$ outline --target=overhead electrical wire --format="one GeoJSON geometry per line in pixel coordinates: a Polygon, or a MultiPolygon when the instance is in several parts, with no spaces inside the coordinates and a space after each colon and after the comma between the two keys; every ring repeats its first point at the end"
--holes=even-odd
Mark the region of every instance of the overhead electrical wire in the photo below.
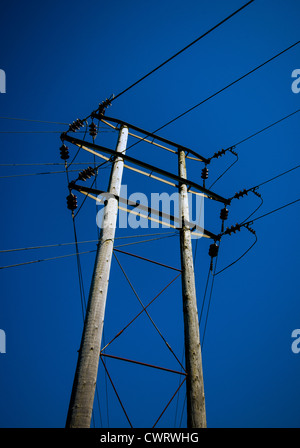
{"type": "MultiPolygon", "coordinates": [[[[213,290],[216,273],[217,262],[218,260],[219,252],[218,250],[218,254],[216,258],[215,263],[213,274],[212,282],[211,284],[210,293],[209,297],[207,310],[206,315],[204,328],[202,337],[202,341],[201,346],[203,351],[205,337],[208,319],[210,308],[213,290]]],[[[199,324],[200,326],[200,323],[199,324]]]]}
{"type": "Polygon", "coordinates": [[[299,168],[300,168],[300,164],[296,166],[277,175],[269,179],[258,184],[253,187],[252,187],[248,190],[253,190],[258,188],[279,178],[299,168]]]}
{"type": "Polygon", "coordinates": [[[5,117],[0,117],[0,119],[13,120],[18,121],[35,122],[39,123],[54,124],[67,125],[69,124],[65,122],[49,121],[40,120],[30,119],[23,118],[5,117]]]}
{"type": "MultiPolygon", "coordinates": [[[[6,249],[0,250],[0,253],[14,252],[18,251],[31,250],[49,248],[65,246],[71,245],[75,245],[75,242],[66,242],[64,243],[59,243],[47,245],[33,246],[26,247],[20,248],[6,249]]],[[[158,236],[172,234],[175,232],[171,231],[173,232],[159,232],[147,234],[138,235],[129,235],[121,237],[115,237],[114,240],[124,239],[128,239],[146,237],[158,236]]],[[[77,244],[96,243],[100,240],[97,239],[93,239],[95,240],[77,241],[77,244]]],[[[115,246],[118,247],[120,246],[115,246]]]]}
{"type": "Polygon", "coordinates": [[[219,274],[223,272],[235,264],[239,261],[254,247],[258,240],[257,237],[256,233],[255,236],[255,240],[253,244],[251,244],[249,248],[240,256],[234,261],[216,273],[215,272],[214,277],[219,274]]]}
{"type": "Polygon", "coordinates": [[[234,154],[236,158],[228,167],[224,170],[212,184],[210,184],[209,189],[211,189],[225,174],[238,162],[239,158],[238,153],[234,154]]]}
{"type": "MultiPolygon", "coordinates": [[[[234,148],[258,135],[263,132],[264,132],[269,129],[281,122],[291,117],[299,112],[300,112],[300,109],[297,109],[297,110],[289,114],[274,122],[260,130],[252,134],[238,142],[224,150],[225,152],[230,151],[234,148]]],[[[215,157],[213,155],[210,159],[210,160],[215,157]]]]}
{"type": "MultiPolygon", "coordinates": [[[[251,220],[242,223],[241,226],[248,227],[246,226],[251,225],[256,221],[272,214],[283,209],[296,203],[300,202],[300,198],[297,199],[289,203],[275,209],[251,220]]],[[[252,249],[257,242],[257,237],[255,233],[254,232],[255,239],[254,243],[239,257],[233,262],[231,263],[227,266],[216,273],[215,275],[217,275],[221,273],[238,262],[240,260],[252,249]]]]}
{"type": "MultiPolygon", "coordinates": [[[[217,272],[216,273],[217,262],[218,256],[217,256],[214,269],[212,282],[210,292],[209,300],[207,310],[205,323],[204,330],[202,338],[202,343],[201,345],[203,349],[206,330],[211,300],[213,289],[214,284],[215,276],[218,275],[234,265],[244,257],[254,247],[258,240],[256,233],[250,232],[254,234],[255,240],[245,252],[235,260],[231,263],[217,272]]],[[[261,206],[263,203],[263,199],[261,198],[261,202],[257,209],[248,216],[241,224],[246,227],[256,221],[296,203],[300,201],[300,198],[271,211],[251,220],[248,220],[261,206]]],[[[252,188],[258,188],[258,187],[274,180],[300,167],[300,164],[284,172],[265,181],[252,188]]],[[[201,321],[207,290],[211,270],[209,269],[205,290],[201,311],[199,322],[199,326],[200,328],[201,321]]]]}
{"type": "MultiPolygon", "coordinates": [[[[0,131],[0,134],[61,134],[61,131],[0,131]]],[[[76,131],[79,132],[83,132],[81,131],[76,131]]]]}
{"type": "Polygon", "coordinates": [[[279,123],[294,115],[299,112],[300,112],[300,109],[297,110],[280,119],[267,126],[260,130],[243,139],[235,144],[234,146],[237,146],[252,138],[261,133],[269,129],[279,123]]]}
{"type": "Polygon", "coordinates": [[[264,202],[262,196],[259,196],[260,202],[260,203],[251,214],[247,216],[248,217],[244,219],[241,224],[243,224],[245,222],[252,216],[260,209],[264,202]]]}
{"type": "Polygon", "coordinates": [[[128,91],[145,79],[174,59],[195,44],[215,30],[222,25],[241,11],[255,1],[251,0],[235,11],[217,24],[201,35],[189,44],[173,55],[166,60],[155,68],[132,84],[122,91],[113,97],[110,102],[114,101],[126,92],[128,91]]]}
{"type": "Polygon", "coordinates": [[[247,224],[251,224],[256,221],[274,213],[292,205],[299,202],[300,200],[300,198],[297,199],[291,202],[273,210],[253,219],[248,221],[244,223],[243,222],[243,226],[246,226],[247,224]]]}
{"type": "Polygon", "coordinates": [[[74,235],[74,239],[76,251],[77,266],[78,276],[80,295],[81,301],[82,315],[83,321],[84,323],[86,308],[86,302],[85,295],[83,278],[82,271],[80,256],[78,248],[77,230],[74,216],[74,212],[72,210],[72,219],[74,235]]]}
{"type": "MultiPolygon", "coordinates": [[[[277,124],[289,118],[299,112],[300,112],[300,108],[292,113],[289,114],[258,131],[245,138],[234,145],[224,150],[225,152],[229,151],[232,152],[232,149],[246,141],[271,128],[277,124]]],[[[233,167],[238,160],[238,154],[234,153],[235,157],[236,155],[236,160],[227,168],[221,174],[209,187],[210,190],[232,167],[233,167]]],[[[274,178],[274,179],[281,176],[299,167],[298,165],[290,170],[279,175],[274,178]]],[[[265,183],[270,182],[273,178],[269,180],[260,184],[252,188],[257,188],[265,183]]],[[[213,158],[211,156],[210,160],[213,158]]]]}
{"type": "Polygon", "coordinates": [[[257,191],[260,187],[264,185],[274,181],[281,177],[294,171],[299,168],[300,168],[300,165],[296,166],[276,175],[271,178],[264,181],[252,187],[247,189],[246,192],[251,192],[256,195],[260,199],[260,203],[256,209],[240,223],[243,224],[260,209],[264,202],[262,197],[257,191]]]}
{"type": "MultiPolygon", "coordinates": [[[[65,174],[65,171],[51,171],[49,172],[32,173],[18,174],[8,175],[0,176],[0,179],[9,178],[23,177],[34,176],[46,175],[57,174],[65,174]]],[[[78,172],[82,170],[80,170],[72,170],[68,172],[78,172]]]]}
{"type": "Polygon", "coordinates": [[[155,133],[161,130],[177,120],[197,108],[201,105],[208,101],[237,83],[248,76],[261,68],[270,62],[274,60],[300,43],[300,41],[297,41],[297,42],[291,45],[271,58],[267,60],[253,69],[248,72],[235,80],[229,84],[208,97],[187,110],[166,123],[162,126],[155,130],[154,133],[155,133]]]}
{"type": "MultiPolygon", "coordinates": [[[[34,260],[26,262],[4,266],[0,266],[0,269],[4,269],[16,267],[33,264],[42,262],[55,260],[59,259],[73,256],[77,256],[77,253],[73,253],[71,254],[63,255],[49,258],[34,260]]],[[[96,249],[93,250],[81,252],[78,254],[86,254],[96,252],[96,249]]]]}
{"type": "MultiPolygon", "coordinates": [[[[300,41],[298,41],[288,47],[275,55],[256,67],[227,85],[206,98],[195,105],[158,128],[151,133],[154,134],[163,129],[171,124],[200,106],[237,83],[250,75],[277,58],[286,52],[290,50],[300,43],[300,41]]],[[[289,117],[297,113],[300,109],[273,123],[267,127],[244,139],[227,149],[228,150],[238,145],[260,133],[266,130],[289,117]]],[[[126,152],[127,151],[135,146],[141,142],[146,138],[142,138],[136,142],[126,148],[126,152]]]]}
{"type": "MultiPolygon", "coordinates": [[[[11,265],[5,266],[0,266],[0,269],[3,269],[15,267],[32,264],[41,262],[54,260],[58,259],[77,255],[77,253],[71,253],[73,254],[68,254],[55,257],[48,258],[35,260],[30,261],[11,265]]],[[[139,244],[163,239],[173,237],[177,235],[177,233],[172,233],[174,234],[170,235],[149,239],[143,240],[136,242],[119,245],[115,246],[115,248],[117,248],[135,244],[139,244]]],[[[80,252],[78,253],[79,255],[91,253],[96,252],[96,249],[93,250],[80,252]]],[[[37,247],[37,248],[41,248],[42,246],[41,247],[37,247]]]]}
{"type": "MultiPolygon", "coordinates": [[[[245,4],[214,26],[203,34],[201,35],[189,44],[180,50],[146,74],[117,94],[115,96],[114,94],[108,99],[107,99],[100,104],[98,110],[99,110],[101,106],[106,105],[104,106],[111,105],[111,103],[134,87],[154,73],[181,54],[216,29],[233,17],[256,0],[250,0],[245,4]]],[[[89,115],[80,121],[85,121],[89,119],[93,114],[89,114],[89,115]]]]}
{"type": "MultiPolygon", "coordinates": [[[[62,134],[62,132],[60,131],[0,131],[0,134],[62,134]]],[[[78,133],[85,133],[85,131],[81,130],[79,130],[75,132],[78,133]]],[[[110,130],[105,130],[101,132],[113,132],[110,130]]]]}
{"type": "MultiPolygon", "coordinates": [[[[0,163],[0,166],[11,167],[31,166],[65,166],[65,163],[61,162],[43,162],[39,163],[0,163]]],[[[86,165],[90,163],[91,162],[75,162],[72,164],[77,165],[86,165]]]]}

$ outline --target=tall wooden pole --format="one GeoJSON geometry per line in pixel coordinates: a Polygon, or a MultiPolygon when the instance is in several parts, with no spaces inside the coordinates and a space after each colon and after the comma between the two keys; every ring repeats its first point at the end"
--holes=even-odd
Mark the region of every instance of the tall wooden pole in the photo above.
{"type": "MultiPolygon", "coordinates": [[[[185,353],[187,377],[186,383],[187,391],[187,424],[188,428],[206,428],[206,415],[204,389],[200,340],[198,315],[194,271],[193,258],[190,229],[186,224],[189,220],[189,210],[187,184],[179,184],[180,200],[180,212],[182,224],[180,231],[180,242],[181,256],[182,278],[183,311],[184,315],[184,327],[185,353]]],[[[184,150],[179,149],[178,159],[179,161],[179,176],[186,179],[186,158],[184,150]]]]}
{"type": "MultiPolygon", "coordinates": [[[[114,197],[108,197],[106,202],[92,280],[90,290],[89,297],[76,370],[66,423],[66,427],[71,428],[90,428],[96,384],[103,328],[107,294],[117,217],[118,211],[118,200],[114,197]]],[[[124,162],[121,157],[117,157],[113,164],[109,184],[108,193],[118,196],[120,195],[121,183],[124,162]]],[[[127,143],[128,133],[128,129],[125,125],[120,129],[116,152],[125,152],[127,143]]]]}

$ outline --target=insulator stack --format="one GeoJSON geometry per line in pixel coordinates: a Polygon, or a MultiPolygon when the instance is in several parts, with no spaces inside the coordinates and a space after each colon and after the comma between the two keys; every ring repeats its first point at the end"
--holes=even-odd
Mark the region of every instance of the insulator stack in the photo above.
{"type": "Polygon", "coordinates": [[[105,113],[105,109],[110,106],[111,106],[111,103],[110,99],[106,99],[106,100],[99,104],[98,112],[101,114],[104,114],[105,113]]]}
{"type": "Polygon", "coordinates": [[[214,153],[213,158],[218,158],[224,155],[226,151],[223,149],[221,150],[217,151],[219,152],[214,153]]]}
{"type": "Polygon", "coordinates": [[[211,258],[210,270],[212,271],[213,267],[213,258],[217,257],[219,249],[219,246],[215,243],[214,243],[210,245],[209,249],[209,253],[208,253],[211,258]]]}
{"type": "Polygon", "coordinates": [[[205,181],[208,177],[208,175],[209,171],[207,167],[205,166],[202,170],[201,177],[203,180],[203,186],[205,189],[205,181]]]}
{"type": "Polygon", "coordinates": [[[222,221],[222,225],[221,232],[225,231],[224,230],[224,221],[228,219],[229,210],[225,207],[222,210],[221,208],[220,214],[220,218],[222,221]]]}
{"type": "Polygon", "coordinates": [[[236,231],[240,231],[240,230],[242,226],[240,224],[236,224],[235,226],[232,225],[231,227],[227,227],[224,233],[225,234],[231,235],[231,233],[236,233],[236,231]]]}
{"type": "Polygon", "coordinates": [[[69,152],[68,148],[64,143],[60,148],[60,156],[62,160],[66,160],[69,159],[69,152]]]}
{"type": "Polygon", "coordinates": [[[223,221],[228,219],[229,210],[225,207],[226,208],[221,209],[220,214],[220,219],[223,220],[223,221]]]}
{"type": "Polygon", "coordinates": [[[234,193],[236,194],[232,197],[234,198],[239,199],[239,198],[245,196],[243,195],[248,195],[248,191],[245,189],[241,190],[240,192],[234,193]]]}
{"type": "Polygon", "coordinates": [[[67,196],[67,208],[73,211],[77,208],[77,196],[71,193],[67,196]]]}
{"type": "Polygon", "coordinates": [[[89,126],[89,133],[94,139],[97,135],[97,127],[94,123],[93,121],[89,126]]]}
{"type": "Polygon", "coordinates": [[[208,178],[208,173],[209,171],[207,167],[203,168],[202,171],[201,178],[204,180],[208,178]]]}
{"type": "Polygon", "coordinates": [[[100,105],[99,103],[98,114],[100,115],[104,115],[105,113],[106,108],[105,104],[101,103],[100,105]]]}
{"type": "Polygon", "coordinates": [[[93,176],[95,176],[95,173],[93,168],[91,167],[89,167],[83,170],[83,171],[79,173],[78,178],[78,179],[82,181],[86,181],[86,179],[90,179],[93,176]]]}
{"type": "Polygon", "coordinates": [[[73,123],[69,125],[69,131],[75,132],[80,129],[80,128],[84,126],[83,122],[79,119],[75,120],[77,121],[73,121],[73,123]]]}

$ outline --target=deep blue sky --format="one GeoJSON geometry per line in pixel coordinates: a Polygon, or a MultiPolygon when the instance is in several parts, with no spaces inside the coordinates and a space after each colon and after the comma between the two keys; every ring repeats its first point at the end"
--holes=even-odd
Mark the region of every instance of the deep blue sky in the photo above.
{"type": "MultiPolygon", "coordinates": [[[[78,117],[85,117],[106,97],[119,92],[245,3],[239,0],[215,1],[83,2],[7,2],[1,6],[0,31],[1,38],[0,65],[7,75],[7,94],[0,94],[0,116],[70,123],[78,117]]],[[[300,307],[298,282],[299,206],[295,205],[254,223],[259,240],[254,249],[236,265],[216,277],[206,333],[203,359],[208,427],[299,427],[300,401],[299,374],[300,356],[291,352],[291,332],[300,326],[300,307]]],[[[75,256],[1,271],[1,298],[0,327],[7,335],[7,354],[0,354],[0,427],[64,427],[82,328],[82,318],[75,256]]],[[[298,40],[300,5],[293,0],[256,0],[252,5],[113,103],[108,114],[152,131],[298,40]]],[[[300,47],[296,47],[162,131],[162,135],[196,150],[208,157],[221,148],[226,148],[299,108],[300,96],[291,92],[292,71],[299,68],[300,47]]],[[[65,174],[0,179],[2,195],[1,250],[74,241],[71,216],[66,207],[67,184],[65,174]]],[[[228,198],[241,188],[248,188],[299,164],[299,114],[239,146],[239,162],[213,189],[228,198]]],[[[107,365],[134,426],[147,427],[152,425],[178,385],[178,376],[109,360],[107,365]]],[[[1,133],[0,138],[0,164],[18,163],[59,162],[59,133],[1,133]]],[[[177,369],[177,364],[145,317],[141,317],[125,336],[114,342],[109,353],[177,369]]],[[[114,259],[112,267],[105,325],[105,336],[107,342],[141,309],[114,259]]],[[[179,358],[183,349],[183,332],[180,279],[148,310],[179,358]]],[[[174,272],[119,254],[119,259],[145,304],[174,277],[174,272]]],[[[299,197],[298,170],[261,188],[264,204],[259,213],[264,213],[299,197]]],[[[125,248],[132,252],[180,267],[178,236],[125,248]]],[[[239,235],[223,238],[218,263],[220,269],[232,262],[253,242],[252,236],[244,229],[239,235]]],[[[1,266],[76,252],[74,246],[1,254],[1,266]]],[[[131,149],[131,155],[176,172],[176,157],[143,144],[131,149]]],[[[209,240],[201,239],[198,243],[195,267],[198,302],[201,307],[209,262],[208,254],[209,240]]],[[[78,240],[96,239],[95,204],[89,199],[77,219],[78,240]]],[[[4,120],[0,119],[0,131],[64,131],[67,126],[4,120]]],[[[164,185],[126,171],[123,179],[130,191],[163,191],[164,185]]],[[[232,204],[229,225],[243,220],[258,204],[258,198],[250,196],[232,204]]],[[[127,422],[108,383],[109,423],[110,427],[127,427],[127,422]]],[[[220,203],[210,202],[205,207],[205,227],[217,233],[220,228],[220,203]]],[[[159,423],[160,427],[178,427],[184,399],[182,388],[175,421],[176,399],[159,423]]],[[[0,176],[62,170],[60,166],[2,167],[0,176]]],[[[86,296],[88,291],[94,259],[94,253],[81,256],[86,296]]],[[[103,425],[108,426],[103,368],[99,367],[99,391],[103,425]]],[[[213,180],[235,159],[229,155],[211,164],[209,183],[213,180]]],[[[97,142],[115,148],[116,136],[113,132],[97,136],[97,142]]],[[[189,161],[188,172],[191,179],[199,182],[202,165],[189,161]]],[[[151,229],[117,231],[117,237],[157,231],[151,229]]],[[[98,187],[106,189],[108,170],[99,171],[98,187]]],[[[90,155],[80,154],[78,160],[91,163],[90,155]]],[[[95,244],[79,245],[82,250],[94,250],[95,244]]],[[[94,422],[99,426],[99,413],[96,405],[94,422]]]]}

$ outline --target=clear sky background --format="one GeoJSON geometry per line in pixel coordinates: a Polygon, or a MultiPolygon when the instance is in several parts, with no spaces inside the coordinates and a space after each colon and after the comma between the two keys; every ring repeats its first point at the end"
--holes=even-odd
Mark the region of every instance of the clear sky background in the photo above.
{"type": "MultiPolygon", "coordinates": [[[[7,77],[7,94],[0,94],[0,116],[65,123],[87,116],[106,98],[121,91],[244,4],[241,0],[162,1],[60,2],[7,2],[1,6],[0,29],[1,40],[0,65],[7,77]]],[[[292,331],[300,327],[299,274],[299,208],[298,203],[254,223],[259,242],[241,261],[215,277],[203,349],[203,361],[208,427],[299,427],[300,405],[299,369],[300,355],[291,352],[292,331]]],[[[0,354],[0,427],[63,427],[65,423],[83,325],[75,256],[64,258],[1,270],[0,328],[6,332],[7,354],[0,354]]],[[[299,40],[299,3],[293,0],[257,0],[232,19],[114,102],[107,114],[152,131],[299,40]]],[[[8,164],[59,163],[60,133],[68,128],[64,125],[0,119],[1,250],[74,242],[71,214],[66,206],[67,186],[65,173],[4,178],[9,175],[63,171],[63,165],[3,167],[8,164]]],[[[238,142],[299,108],[300,96],[291,91],[292,71],[300,68],[300,50],[297,46],[163,130],[160,135],[192,148],[207,157],[238,142]]],[[[299,164],[299,113],[238,146],[239,161],[212,189],[221,196],[230,197],[243,188],[249,188],[299,164]]],[[[151,427],[178,386],[178,375],[107,359],[107,367],[134,427],[151,427]]],[[[146,317],[142,315],[106,352],[178,370],[178,364],[146,317]]],[[[115,260],[113,260],[105,321],[105,341],[109,341],[141,308],[115,260]]],[[[179,359],[183,353],[183,332],[180,277],[148,310],[179,359]]],[[[176,276],[175,272],[120,254],[119,259],[134,287],[145,304],[176,276]]],[[[99,405],[95,401],[94,422],[96,427],[128,427],[128,423],[100,362],[98,384],[99,405]]],[[[299,195],[299,171],[295,171],[259,188],[265,202],[257,216],[297,199],[299,195]]],[[[179,235],[123,248],[129,251],[180,268],[179,235]]],[[[243,229],[240,233],[222,238],[217,270],[225,267],[241,255],[255,240],[250,233],[243,229]]],[[[75,253],[74,245],[0,254],[2,266],[75,253]]],[[[130,150],[128,154],[177,173],[176,157],[152,146],[141,144],[130,150]]],[[[209,239],[198,240],[195,264],[198,305],[201,309],[210,260],[208,256],[209,239]]],[[[79,242],[97,239],[95,202],[88,199],[76,219],[79,242]]],[[[185,392],[184,386],[159,422],[158,427],[186,426],[185,392]]],[[[173,191],[161,184],[125,170],[123,181],[129,192],[173,191]]],[[[232,204],[227,224],[242,222],[259,204],[259,198],[250,195],[232,204]]],[[[220,203],[205,201],[205,227],[217,234],[220,230],[220,203]]],[[[208,186],[236,159],[232,154],[211,162],[208,186]]],[[[94,261],[94,252],[81,256],[85,293],[87,297],[94,261]]],[[[171,229],[117,229],[117,237],[165,232],[171,229]]],[[[117,136],[114,132],[101,132],[95,142],[114,149],[117,136]]],[[[202,163],[188,161],[188,178],[200,183],[202,163]]],[[[109,169],[98,170],[98,188],[106,189],[109,169]]],[[[90,155],[80,153],[76,161],[94,163],[90,155]]],[[[80,244],[81,251],[95,250],[95,243],[80,244]]],[[[200,328],[202,338],[207,308],[207,300],[200,328]]],[[[134,241],[119,239],[116,246],[134,241]]]]}

